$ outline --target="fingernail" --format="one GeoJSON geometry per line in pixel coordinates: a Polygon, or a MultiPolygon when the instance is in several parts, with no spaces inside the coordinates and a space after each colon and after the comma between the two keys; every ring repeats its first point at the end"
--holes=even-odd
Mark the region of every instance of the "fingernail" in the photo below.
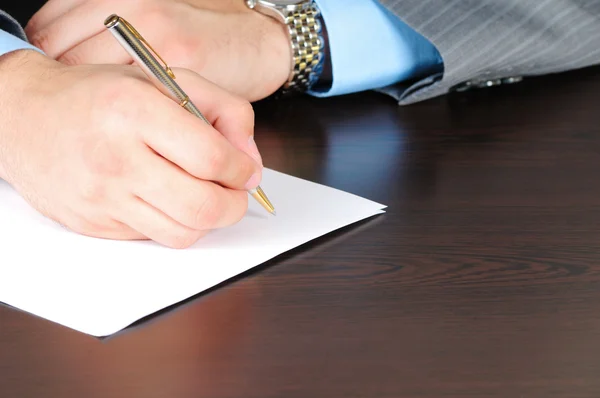
{"type": "Polygon", "coordinates": [[[251,156],[261,165],[262,165],[262,159],[254,139],[253,135],[249,137],[248,144],[249,151],[251,156]]]}
{"type": "Polygon", "coordinates": [[[248,190],[256,188],[260,183],[260,179],[261,177],[259,173],[256,173],[252,175],[252,176],[248,181],[245,186],[248,190]]]}

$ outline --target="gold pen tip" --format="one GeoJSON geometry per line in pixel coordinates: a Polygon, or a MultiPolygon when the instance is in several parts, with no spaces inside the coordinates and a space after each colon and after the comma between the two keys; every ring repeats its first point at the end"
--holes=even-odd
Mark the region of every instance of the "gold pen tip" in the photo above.
{"type": "Polygon", "coordinates": [[[274,207],[260,186],[257,187],[257,188],[251,191],[251,195],[270,213],[276,216],[276,212],[274,207]]]}

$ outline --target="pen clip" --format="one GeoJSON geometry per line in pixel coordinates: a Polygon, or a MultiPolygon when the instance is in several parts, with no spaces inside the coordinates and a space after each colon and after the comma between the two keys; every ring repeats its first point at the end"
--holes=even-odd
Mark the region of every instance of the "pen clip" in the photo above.
{"type": "Polygon", "coordinates": [[[147,46],[150,51],[164,64],[165,69],[167,73],[171,78],[175,79],[175,76],[172,70],[162,58],[152,47],[134,27],[127,21],[123,17],[119,17],[126,27],[131,31],[134,36],[147,46]]]}

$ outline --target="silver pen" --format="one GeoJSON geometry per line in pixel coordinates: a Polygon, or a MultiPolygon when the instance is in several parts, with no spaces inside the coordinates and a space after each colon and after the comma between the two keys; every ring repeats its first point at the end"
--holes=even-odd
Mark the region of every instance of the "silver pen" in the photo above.
{"type": "MultiPolygon", "coordinates": [[[[104,24],[122,46],[128,52],[159,90],[164,94],[171,98],[188,111],[201,119],[206,123],[212,125],[208,121],[191,101],[189,97],[179,86],[174,80],[175,76],[172,70],[137,31],[131,24],[121,17],[114,14],[105,19],[104,24]],[[162,64],[155,58],[159,58],[162,64]]],[[[274,207],[260,186],[247,192],[255,199],[270,213],[274,215],[276,214],[274,207]]]]}

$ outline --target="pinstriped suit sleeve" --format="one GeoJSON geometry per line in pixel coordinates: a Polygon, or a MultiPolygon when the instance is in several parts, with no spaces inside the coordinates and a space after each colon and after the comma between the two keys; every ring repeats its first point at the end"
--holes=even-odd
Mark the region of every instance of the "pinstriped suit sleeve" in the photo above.
{"type": "Polygon", "coordinates": [[[600,64],[600,0],[393,0],[378,0],[389,10],[436,46],[442,58],[444,69],[441,73],[435,74],[410,84],[396,84],[380,90],[397,98],[401,105],[414,103],[445,94],[454,88],[470,82],[497,81],[514,77],[523,77],[557,73],[600,64]]]}

